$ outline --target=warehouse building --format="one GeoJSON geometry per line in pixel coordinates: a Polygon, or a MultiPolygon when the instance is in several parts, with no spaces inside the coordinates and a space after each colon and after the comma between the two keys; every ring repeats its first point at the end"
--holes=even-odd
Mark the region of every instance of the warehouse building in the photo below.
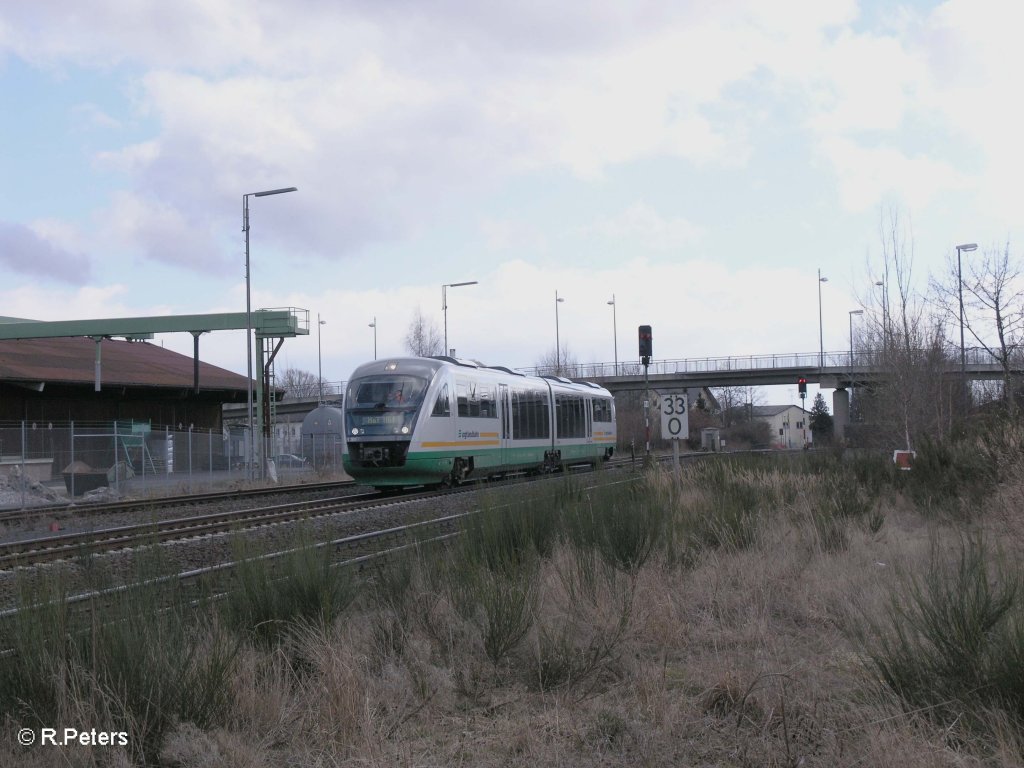
{"type": "Polygon", "coordinates": [[[224,404],[248,402],[247,378],[148,342],[102,339],[102,344],[84,336],[0,341],[0,472],[17,466],[41,481],[57,476],[75,460],[103,469],[122,461],[136,473],[181,471],[187,461],[188,468],[227,468],[232,460],[224,434],[222,411],[224,404]]]}

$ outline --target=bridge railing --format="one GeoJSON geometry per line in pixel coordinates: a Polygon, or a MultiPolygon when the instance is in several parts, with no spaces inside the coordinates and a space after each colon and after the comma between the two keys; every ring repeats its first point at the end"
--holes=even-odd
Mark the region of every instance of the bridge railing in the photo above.
{"type": "MultiPolygon", "coordinates": [[[[860,349],[835,351],[713,357],[653,360],[648,369],[649,375],[670,374],[713,373],[782,369],[825,370],[832,372],[881,366],[887,356],[884,349],[860,349]]],[[[643,366],[637,361],[624,362],[620,361],[562,365],[560,375],[573,379],[603,378],[643,375],[643,366]]],[[[998,361],[984,347],[965,349],[966,365],[997,365],[998,361]]],[[[525,374],[534,375],[552,373],[551,367],[517,368],[525,374]]],[[[954,350],[949,356],[950,362],[959,364],[959,350],[954,350]]]]}

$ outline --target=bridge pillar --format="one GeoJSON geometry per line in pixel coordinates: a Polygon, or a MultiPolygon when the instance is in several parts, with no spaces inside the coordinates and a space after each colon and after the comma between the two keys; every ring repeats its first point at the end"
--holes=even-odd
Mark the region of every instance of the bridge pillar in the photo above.
{"type": "Polygon", "coordinates": [[[850,420],[850,402],[848,389],[838,388],[833,391],[833,405],[832,409],[833,413],[834,439],[841,442],[845,437],[846,429],[850,420]]]}

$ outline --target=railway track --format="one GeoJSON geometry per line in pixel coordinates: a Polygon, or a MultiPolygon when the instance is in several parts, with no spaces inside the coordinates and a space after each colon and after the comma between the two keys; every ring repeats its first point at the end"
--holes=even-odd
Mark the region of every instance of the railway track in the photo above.
{"type": "Polygon", "coordinates": [[[432,491],[395,497],[383,495],[375,491],[337,499],[309,501],[219,512],[95,530],[34,538],[0,544],[0,571],[20,566],[28,566],[100,552],[106,552],[288,523],[368,509],[435,496],[438,492],[432,491]]]}
{"type": "Polygon", "coordinates": [[[16,509],[0,510],[0,524],[46,518],[70,513],[96,516],[104,514],[132,512],[169,507],[194,506],[228,500],[245,499],[260,499],[284,494],[328,492],[340,489],[356,487],[353,480],[340,480],[312,483],[185,494],[108,502],[75,502],[16,509]]]}
{"type": "MultiPolygon", "coordinates": [[[[13,657],[17,652],[8,643],[11,624],[27,613],[42,611],[46,614],[57,606],[67,619],[65,631],[84,632],[95,625],[96,620],[124,620],[124,614],[117,611],[118,604],[134,590],[151,588],[178,587],[192,595],[191,604],[195,607],[223,599],[229,595],[232,573],[244,562],[258,561],[267,565],[273,573],[289,556],[300,551],[296,547],[262,554],[240,561],[228,561],[176,573],[171,573],[144,581],[81,592],[61,598],[55,603],[41,603],[0,609],[0,661],[13,657]]],[[[339,570],[383,563],[387,558],[415,547],[436,545],[459,535],[459,523],[473,512],[439,516],[428,519],[327,540],[311,545],[314,550],[333,550],[331,568],[339,570]]]]}
{"type": "MultiPolygon", "coordinates": [[[[127,593],[137,589],[175,585],[192,595],[192,604],[197,605],[226,597],[231,587],[231,574],[244,562],[262,561],[273,571],[301,548],[292,546],[285,549],[269,551],[239,560],[228,560],[135,582],[99,589],[86,590],[58,599],[79,631],[84,629],[99,616],[105,616],[127,593]]],[[[454,513],[446,512],[392,525],[386,525],[317,542],[306,546],[317,551],[330,551],[331,567],[338,569],[372,567],[382,564],[390,557],[415,547],[432,546],[448,541],[460,535],[463,521],[480,512],[476,508],[454,513]]],[[[374,494],[369,504],[352,500],[347,506],[353,509],[408,502],[447,495],[460,495],[477,490],[472,485],[455,489],[389,496],[374,494]]],[[[8,623],[27,611],[48,610],[47,603],[0,609],[0,660],[14,653],[5,643],[8,623]]],[[[240,515],[246,512],[263,513],[258,525],[287,521],[286,510],[280,510],[280,517],[273,509],[241,510],[240,515]]],[[[113,548],[126,545],[127,537],[111,529],[112,538],[104,542],[95,541],[90,544],[113,548]]],[[[128,526],[141,536],[135,543],[150,543],[154,541],[152,532],[140,531],[151,526],[128,526]]],[[[344,512],[339,503],[331,509],[306,509],[306,516],[344,512]]],[[[40,556],[39,560],[54,559],[67,555],[54,547],[51,552],[40,556]]],[[[168,539],[182,538],[181,531],[167,530],[168,539]]],[[[39,556],[39,552],[15,553],[15,558],[39,556]]],[[[203,522],[186,530],[197,531],[208,522],[203,522]]],[[[232,530],[232,523],[225,520],[218,523],[232,530]]],[[[214,521],[208,521],[211,527],[205,532],[216,532],[214,521]]],[[[82,552],[81,544],[75,544],[71,549],[82,552]]],[[[196,516],[200,521],[214,516],[196,516]]]]}
{"type": "MultiPolygon", "coordinates": [[[[308,501],[291,501],[280,504],[219,511],[91,530],[36,537],[0,543],[0,571],[93,554],[190,539],[329,516],[396,503],[420,500],[475,489],[477,484],[468,484],[455,489],[428,489],[399,495],[383,494],[376,491],[308,501]]],[[[89,513],[108,512],[127,512],[164,507],[176,507],[241,498],[258,498],[294,492],[323,491],[354,487],[351,481],[227,493],[205,493],[179,497],[117,503],[88,508],[89,513]]],[[[612,469],[632,469],[642,466],[643,460],[625,458],[611,460],[606,466],[612,469]]],[[[526,478],[516,477],[502,482],[525,482],[526,478]]]]}

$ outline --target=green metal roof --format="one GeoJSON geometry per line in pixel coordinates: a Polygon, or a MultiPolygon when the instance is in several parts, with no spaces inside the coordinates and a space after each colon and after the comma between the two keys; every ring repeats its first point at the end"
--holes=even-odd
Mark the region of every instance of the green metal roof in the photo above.
{"type": "MultiPolygon", "coordinates": [[[[16,318],[0,318],[0,340],[31,339],[67,337],[121,337],[137,339],[150,338],[156,333],[189,332],[202,332],[247,329],[247,313],[228,313],[59,321],[28,321],[16,318]]],[[[289,308],[258,310],[251,313],[253,327],[257,336],[285,338],[309,334],[308,311],[289,308]]]]}

